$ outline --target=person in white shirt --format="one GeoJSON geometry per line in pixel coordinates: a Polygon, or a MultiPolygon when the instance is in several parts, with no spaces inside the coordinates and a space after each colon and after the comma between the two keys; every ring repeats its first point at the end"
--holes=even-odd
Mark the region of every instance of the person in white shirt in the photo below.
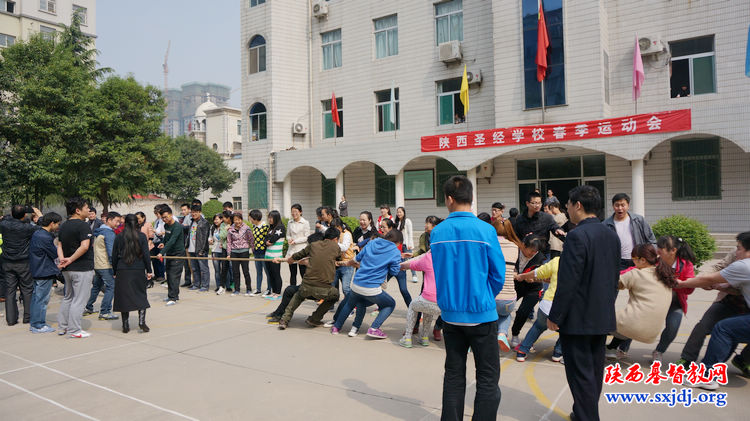
{"type": "MultiPolygon", "coordinates": [[[[288,228],[286,233],[286,237],[288,244],[288,251],[286,257],[289,258],[294,254],[304,249],[307,245],[307,238],[311,233],[310,223],[302,217],[302,206],[296,203],[291,206],[291,211],[292,219],[288,221],[288,228]]],[[[289,264],[290,276],[290,285],[296,285],[298,268],[301,277],[304,277],[306,270],[306,265],[289,264]]]]}

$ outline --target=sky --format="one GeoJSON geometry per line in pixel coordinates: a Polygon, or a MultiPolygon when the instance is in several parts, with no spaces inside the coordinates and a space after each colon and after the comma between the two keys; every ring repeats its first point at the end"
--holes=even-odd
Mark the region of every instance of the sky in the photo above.
{"type": "Polygon", "coordinates": [[[174,89],[187,82],[211,82],[229,86],[232,90],[230,105],[240,106],[240,0],[130,0],[126,2],[110,0],[98,0],[97,5],[97,46],[100,66],[112,68],[116,74],[123,76],[131,74],[140,82],[163,88],[164,78],[162,66],[168,42],[172,40],[168,61],[169,73],[168,86],[174,89]]]}

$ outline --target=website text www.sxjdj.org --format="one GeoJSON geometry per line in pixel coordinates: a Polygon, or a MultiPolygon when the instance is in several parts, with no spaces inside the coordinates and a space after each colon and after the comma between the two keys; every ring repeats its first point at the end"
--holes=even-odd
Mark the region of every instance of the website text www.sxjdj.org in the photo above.
{"type": "Polygon", "coordinates": [[[712,404],[717,407],[722,408],[727,405],[727,394],[719,392],[705,392],[694,394],[692,388],[683,388],[679,390],[674,388],[670,392],[664,393],[604,393],[606,402],[610,404],[661,404],[666,405],[671,408],[676,406],[681,405],[687,408],[695,404],[712,404]]]}

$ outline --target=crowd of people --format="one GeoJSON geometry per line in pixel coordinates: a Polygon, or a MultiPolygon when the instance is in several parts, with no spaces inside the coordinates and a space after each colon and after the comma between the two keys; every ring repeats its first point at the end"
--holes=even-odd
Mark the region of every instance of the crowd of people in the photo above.
{"type": "MultiPolygon", "coordinates": [[[[474,418],[494,420],[500,400],[500,352],[514,352],[517,362],[524,362],[545,329],[559,332],[550,359],[564,364],[574,402],[572,420],[597,420],[605,359],[626,359],[631,340],[656,344],[651,357],[658,362],[676,337],[693,288],[718,289],[720,294],[693,329],[677,363],[687,369],[696,362],[707,335],[711,336],[703,363],[708,367],[729,360],[738,345],[750,341],[750,231],[737,235],[737,248],[708,274],[695,277],[696,258],[688,242],[676,236],[655,237],[644,217],[629,211],[630,199],[624,192],[612,197],[614,213],[602,222],[598,217],[603,206],[600,194],[593,186],[578,186],[569,192],[565,209],[550,190],[544,200],[538,191],[528,193],[522,213],[513,208],[506,219],[504,204],[494,202],[489,213],[472,213],[473,186],[467,178],[455,175],[443,187],[449,215],[444,221],[436,216],[426,217],[423,232],[415,243],[413,227],[404,207],[381,206],[376,219],[370,211],[361,211],[356,228],[348,226],[340,216],[349,210],[344,197],[336,210],[326,206],[316,209],[314,225],[304,218],[301,205],[292,204],[287,224],[275,209],[265,216],[257,208],[247,213],[248,220],[227,201],[221,214],[205,215],[199,199],[182,205],[178,216],[167,203],[155,206],[153,223],[142,213],[123,215],[110,211],[100,219],[87,201],[76,197],[66,201],[67,218],[16,204],[0,222],[2,286],[7,324],[28,323],[31,333],[56,332],[76,339],[91,336],[81,326],[82,317],[95,313],[95,305],[103,292],[97,316],[101,321],[122,319],[122,333],[129,333],[129,312],[137,312],[139,330],[147,333],[146,310],[150,306],[146,290],[159,283],[167,287],[165,306],[174,306],[180,300],[180,287],[205,294],[211,287],[209,264],[213,264],[215,294],[237,296],[243,294],[279,301],[278,307],[265,318],[285,331],[296,311],[304,300],[317,301],[317,308],[304,322],[311,327],[326,326],[337,336],[353,315],[348,337],[359,335],[368,307],[375,307],[366,335],[377,340],[388,337],[382,328],[396,307],[396,300],[386,289],[394,277],[407,311],[399,344],[406,348],[430,344],[430,330],[434,341],[445,341],[446,356],[443,395],[443,419],[463,419],[467,352],[473,351],[477,374],[474,418]],[[54,329],[45,316],[53,284],[64,283],[64,295],[54,329]],[[412,300],[406,281],[420,282],[416,272],[423,272],[420,294],[412,300]],[[618,290],[629,290],[626,307],[614,309],[618,290]],[[289,265],[289,285],[282,291],[281,264],[289,265]],[[522,338],[521,331],[528,320],[533,324],[522,338]],[[250,261],[255,265],[255,282],[250,275],[250,261]],[[19,313],[17,291],[24,311],[19,313]]],[[[750,351],[748,347],[730,360],[743,374],[750,377],[750,351]]],[[[720,386],[713,378],[697,385],[713,391],[720,386]]]]}

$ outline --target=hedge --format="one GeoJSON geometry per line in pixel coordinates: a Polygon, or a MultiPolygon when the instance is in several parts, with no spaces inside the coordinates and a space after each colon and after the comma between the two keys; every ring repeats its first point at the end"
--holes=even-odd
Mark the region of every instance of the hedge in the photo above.
{"type": "Polygon", "coordinates": [[[690,245],[697,258],[696,267],[713,258],[713,254],[717,249],[714,238],[710,235],[706,226],[697,220],[681,215],[672,215],[656,222],[652,227],[653,232],[657,238],[662,236],[669,235],[675,236],[683,239],[690,245]]]}

